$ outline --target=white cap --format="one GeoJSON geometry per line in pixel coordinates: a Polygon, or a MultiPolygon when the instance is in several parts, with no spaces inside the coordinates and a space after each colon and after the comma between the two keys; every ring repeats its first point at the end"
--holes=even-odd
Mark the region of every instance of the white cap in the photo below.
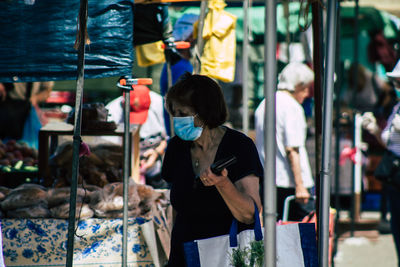
{"type": "Polygon", "coordinates": [[[297,62],[293,62],[288,64],[281,72],[279,75],[277,89],[280,90],[285,90],[294,91],[296,86],[302,84],[308,84],[314,81],[314,72],[305,64],[297,62]]]}
{"type": "Polygon", "coordinates": [[[391,72],[387,72],[386,75],[391,78],[400,78],[400,60],[399,60],[392,71],[391,72]]]}

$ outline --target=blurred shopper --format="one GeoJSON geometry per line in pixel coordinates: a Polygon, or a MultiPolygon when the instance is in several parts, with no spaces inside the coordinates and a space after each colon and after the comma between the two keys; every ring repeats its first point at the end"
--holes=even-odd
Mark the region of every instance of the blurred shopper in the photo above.
{"type": "MultiPolygon", "coordinates": [[[[191,43],[191,48],[183,49],[177,49],[182,58],[174,64],[170,66],[172,82],[167,80],[169,79],[167,69],[168,65],[164,64],[161,74],[160,83],[161,94],[164,98],[169,88],[168,87],[169,82],[171,82],[171,85],[175,84],[182,75],[186,72],[193,73],[193,67],[190,61],[192,57],[192,50],[194,42],[193,33],[193,26],[194,22],[198,20],[198,15],[192,14],[185,14],[177,20],[174,26],[173,33],[173,38],[177,41],[183,41],[191,43]]],[[[164,109],[164,115],[165,123],[168,135],[171,135],[170,126],[170,120],[169,115],[166,109],[164,109]]]]}
{"type": "Polygon", "coordinates": [[[39,117],[40,113],[39,104],[46,101],[50,94],[54,85],[54,82],[50,81],[48,82],[38,82],[16,83],[0,83],[0,139],[12,139],[25,141],[30,147],[38,148],[38,134],[43,122],[41,122],[39,117]]]}
{"type": "Polygon", "coordinates": [[[385,82],[381,79],[374,73],[373,73],[360,64],[355,64],[353,63],[350,67],[348,73],[348,78],[349,90],[347,90],[347,95],[343,98],[349,101],[349,105],[354,109],[360,112],[364,112],[373,111],[377,103],[383,87],[385,86],[385,82]]]}
{"type": "MultiPolygon", "coordinates": [[[[145,179],[146,184],[153,186],[155,188],[168,188],[168,184],[161,178],[161,171],[162,159],[167,145],[163,114],[163,102],[162,97],[145,86],[141,85],[133,85],[134,90],[130,94],[130,123],[135,124],[140,124],[140,170],[145,179]]],[[[118,124],[123,123],[123,101],[124,97],[121,96],[108,103],[106,107],[109,112],[109,121],[113,121],[118,124]]],[[[107,140],[121,144],[120,138],[116,138],[108,137],[107,140]]]]}
{"type": "Polygon", "coordinates": [[[259,191],[259,182],[263,175],[263,170],[254,144],[250,138],[235,130],[222,126],[228,116],[225,101],[220,86],[212,79],[206,76],[187,73],[167,92],[166,106],[173,118],[175,135],[169,142],[162,167],[162,177],[171,183],[171,203],[176,212],[176,217],[171,238],[171,249],[168,266],[185,266],[183,242],[228,234],[233,218],[238,220],[239,231],[252,228],[255,210],[254,202],[261,211],[261,203],[259,191]],[[234,155],[237,159],[236,163],[222,170],[220,175],[214,174],[210,168],[211,163],[234,155]]]}
{"type": "MultiPolygon", "coordinates": [[[[395,155],[400,158],[400,101],[393,108],[392,112],[388,119],[387,124],[382,132],[376,122],[376,119],[370,114],[365,114],[363,117],[363,127],[377,136],[386,147],[386,149],[395,155]]],[[[391,228],[397,252],[398,261],[400,267],[400,194],[400,190],[388,184],[386,185],[388,196],[389,207],[391,214],[391,228]]],[[[400,60],[399,60],[392,72],[387,72],[387,76],[393,84],[398,98],[400,97],[400,60]]]]}
{"type": "MultiPolygon", "coordinates": [[[[309,95],[309,89],[314,79],[314,73],[307,65],[300,63],[289,63],[282,71],[279,75],[276,96],[276,139],[277,143],[276,158],[277,211],[278,213],[278,219],[282,219],[284,202],[287,197],[291,195],[295,196],[296,200],[290,207],[289,220],[300,220],[314,209],[314,202],[309,200],[311,193],[310,191],[314,184],[305,144],[307,131],[307,126],[305,118],[304,110],[301,105],[306,97],[309,95]]],[[[260,104],[255,113],[256,145],[262,162],[264,163],[265,154],[264,151],[264,122],[265,98],[260,104]]]]}

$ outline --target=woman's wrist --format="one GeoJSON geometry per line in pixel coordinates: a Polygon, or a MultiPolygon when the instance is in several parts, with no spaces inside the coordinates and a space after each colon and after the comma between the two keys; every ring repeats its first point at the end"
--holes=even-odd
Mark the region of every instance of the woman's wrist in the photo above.
{"type": "Polygon", "coordinates": [[[215,186],[222,189],[223,188],[227,186],[230,182],[229,178],[226,176],[221,176],[224,178],[221,178],[216,184],[215,182],[215,186]]]}

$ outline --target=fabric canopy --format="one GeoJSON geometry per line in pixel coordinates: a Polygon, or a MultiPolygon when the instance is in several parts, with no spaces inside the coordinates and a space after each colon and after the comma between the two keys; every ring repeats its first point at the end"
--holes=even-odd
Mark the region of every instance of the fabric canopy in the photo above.
{"type": "MultiPolygon", "coordinates": [[[[72,80],[77,78],[77,51],[73,48],[77,32],[77,21],[79,10],[79,0],[16,0],[12,1],[0,1],[0,15],[6,23],[0,23],[0,82],[22,82],[56,80],[72,80]]],[[[89,0],[88,9],[88,33],[91,43],[86,47],[85,64],[85,78],[96,78],[126,75],[131,74],[133,62],[133,0],[89,0]]]]}
{"type": "MultiPolygon", "coordinates": [[[[372,7],[361,7],[359,11],[360,14],[359,21],[360,32],[364,30],[371,33],[377,31],[382,30],[385,37],[389,39],[399,39],[400,33],[395,24],[392,20],[395,16],[391,16],[386,12],[378,10],[372,7]]],[[[265,26],[264,21],[265,11],[263,6],[254,6],[249,9],[249,20],[250,28],[253,39],[253,43],[264,43],[265,26]]],[[[306,23],[304,16],[299,17],[300,9],[306,6],[301,7],[301,3],[295,2],[289,3],[289,30],[291,34],[291,40],[294,42],[299,42],[300,32],[299,22],[303,27],[308,21],[310,24],[312,17],[310,8],[309,13],[306,23]]],[[[354,7],[346,7],[341,7],[340,21],[341,23],[341,33],[342,37],[352,36],[354,29],[354,7]]],[[[284,9],[282,4],[277,4],[277,33],[278,42],[285,41],[287,26],[287,21],[284,15],[284,9]]],[[[240,7],[231,7],[229,6],[224,9],[228,12],[238,17],[237,18],[236,35],[237,41],[242,42],[243,38],[243,9],[240,7]]],[[[199,14],[199,7],[184,7],[177,10],[170,10],[171,21],[173,22],[184,14],[188,13],[199,14]]]]}

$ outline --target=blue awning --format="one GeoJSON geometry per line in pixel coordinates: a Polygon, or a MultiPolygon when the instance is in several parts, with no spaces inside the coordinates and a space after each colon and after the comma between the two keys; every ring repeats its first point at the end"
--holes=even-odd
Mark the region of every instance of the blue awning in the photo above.
{"type": "MultiPolygon", "coordinates": [[[[77,76],[77,51],[73,48],[77,32],[77,22],[80,0],[15,0],[13,1],[0,1],[0,17],[4,19],[0,26],[0,82],[22,82],[55,80],[74,80],[77,76]]],[[[127,75],[131,74],[133,62],[133,0],[90,0],[88,6],[88,33],[91,43],[86,47],[85,62],[85,78],[96,78],[127,75]]]]}

